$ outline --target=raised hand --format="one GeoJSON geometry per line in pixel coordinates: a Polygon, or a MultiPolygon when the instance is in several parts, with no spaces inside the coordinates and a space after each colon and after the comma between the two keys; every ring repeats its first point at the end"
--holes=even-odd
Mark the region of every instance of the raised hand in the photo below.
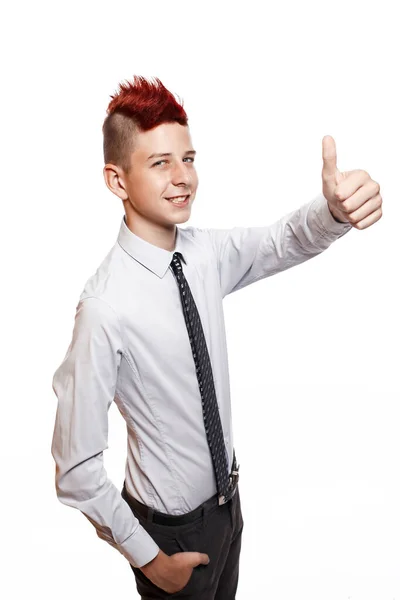
{"type": "Polygon", "coordinates": [[[327,201],[329,209],[334,217],[341,222],[347,222],[357,229],[365,229],[380,219],[382,215],[382,198],[380,194],[380,185],[372,179],[366,171],[358,169],[347,172],[338,171],[335,140],[329,134],[322,139],[322,151],[323,165],[322,172],[323,194],[327,201]]]}

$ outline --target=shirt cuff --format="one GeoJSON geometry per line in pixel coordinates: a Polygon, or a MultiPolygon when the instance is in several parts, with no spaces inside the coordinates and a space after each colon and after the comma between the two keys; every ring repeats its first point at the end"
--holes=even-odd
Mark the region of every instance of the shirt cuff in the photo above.
{"type": "Polygon", "coordinates": [[[128,560],[133,566],[139,568],[146,564],[156,557],[160,549],[156,543],[146,530],[139,524],[135,532],[128,537],[124,542],[118,545],[119,550],[128,560]]]}
{"type": "Polygon", "coordinates": [[[315,216],[321,229],[321,233],[326,237],[327,235],[336,238],[348,232],[352,227],[351,223],[343,223],[336,221],[331,213],[326,199],[322,193],[320,193],[311,204],[311,210],[315,216]]]}

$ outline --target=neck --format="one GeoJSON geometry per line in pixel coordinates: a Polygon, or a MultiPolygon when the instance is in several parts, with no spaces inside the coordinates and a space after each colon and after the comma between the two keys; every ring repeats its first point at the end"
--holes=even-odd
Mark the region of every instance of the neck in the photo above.
{"type": "Polygon", "coordinates": [[[127,226],[135,235],[154,245],[169,251],[173,251],[175,247],[176,235],[177,228],[175,224],[165,225],[147,220],[143,216],[136,212],[134,214],[126,212],[125,217],[125,221],[127,226]]]}

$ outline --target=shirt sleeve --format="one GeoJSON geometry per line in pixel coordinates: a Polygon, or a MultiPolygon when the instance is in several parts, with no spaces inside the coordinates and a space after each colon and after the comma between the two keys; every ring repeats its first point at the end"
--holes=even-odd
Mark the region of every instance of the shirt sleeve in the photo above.
{"type": "Polygon", "coordinates": [[[90,297],[80,301],[76,310],[72,340],[63,361],[54,374],[52,386],[58,400],[51,451],[56,464],[55,475],[56,495],[63,504],[79,509],[95,528],[98,536],[120,551],[134,567],[140,567],[152,560],[159,553],[159,546],[141,525],[119,491],[107,476],[103,463],[103,451],[108,448],[108,412],[116,391],[118,371],[123,347],[120,323],[116,312],[101,299],[90,297]]]}
{"type": "Polygon", "coordinates": [[[223,297],[261,279],[265,278],[299,264],[319,254],[330,246],[332,242],[341,237],[353,227],[350,223],[341,223],[335,220],[329,209],[327,202],[322,193],[317,197],[284,216],[271,225],[251,227],[235,227],[228,229],[204,229],[211,241],[217,262],[222,296],[223,297]]]}

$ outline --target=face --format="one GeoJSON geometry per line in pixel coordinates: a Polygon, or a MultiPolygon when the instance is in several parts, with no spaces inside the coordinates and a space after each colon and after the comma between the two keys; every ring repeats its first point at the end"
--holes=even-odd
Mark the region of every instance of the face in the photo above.
{"type": "Polygon", "coordinates": [[[185,222],[189,219],[198,184],[198,179],[194,164],[195,155],[188,127],[175,122],[162,124],[146,132],[140,132],[135,135],[135,149],[131,156],[131,170],[129,175],[117,168],[119,175],[119,190],[115,189],[115,179],[113,192],[117,194],[124,202],[126,217],[129,227],[130,223],[155,225],[172,231],[176,224],[185,222]],[[189,196],[188,202],[183,205],[175,204],[167,199],[175,196],[189,196]]]}

